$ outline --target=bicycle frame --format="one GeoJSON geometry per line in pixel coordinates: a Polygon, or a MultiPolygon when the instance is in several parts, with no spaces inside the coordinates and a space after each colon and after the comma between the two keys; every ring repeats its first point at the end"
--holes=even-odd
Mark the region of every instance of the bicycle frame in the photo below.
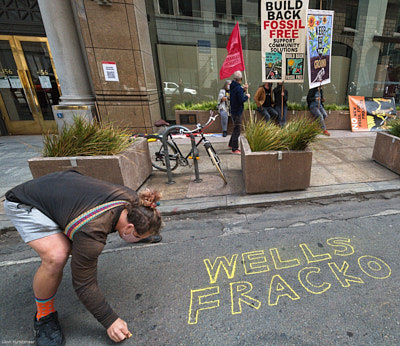
{"type": "Polygon", "coordinates": [[[197,161],[198,157],[198,148],[201,143],[203,143],[207,153],[213,164],[215,166],[224,182],[228,183],[221,167],[221,163],[216,152],[211,143],[204,135],[204,129],[206,128],[217,118],[218,114],[213,117],[213,111],[210,111],[210,117],[205,125],[198,124],[194,130],[190,130],[180,125],[169,126],[163,134],[156,135],[155,137],[150,136],[162,142],[161,147],[154,154],[155,160],[151,164],[157,169],[168,172],[168,182],[172,182],[172,177],[171,172],[178,166],[190,166],[188,159],[193,159],[196,175],[196,180],[199,182],[197,161]],[[173,137],[173,134],[178,134],[185,135],[190,138],[192,146],[188,154],[185,157],[178,145],[173,137]],[[171,168],[170,164],[172,159],[175,165],[171,168]],[[200,136],[200,140],[196,141],[195,136],[200,136]],[[169,146],[172,153],[168,149],[169,146]]]}

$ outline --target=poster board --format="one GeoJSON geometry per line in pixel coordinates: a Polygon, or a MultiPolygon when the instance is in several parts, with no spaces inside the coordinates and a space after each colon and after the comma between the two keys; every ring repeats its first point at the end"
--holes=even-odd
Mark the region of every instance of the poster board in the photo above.
{"type": "Polygon", "coordinates": [[[307,16],[308,0],[284,1],[271,1],[261,0],[261,53],[263,82],[269,81],[273,82],[300,83],[304,82],[307,25],[307,16]]]}
{"type": "Polygon", "coordinates": [[[331,82],[331,59],[332,45],[333,23],[334,11],[316,10],[307,10],[307,39],[308,73],[309,87],[310,89],[327,84],[331,82]]]}
{"type": "Polygon", "coordinates": [[[351,128],[353,132],[364,131],[377,131],[386,130],[388,121],[392,118],[396,118],[396,106],[394,98],[378,98],[359,96],[352,96],[348,95],[350,111],[351,123],[351,128]]]}

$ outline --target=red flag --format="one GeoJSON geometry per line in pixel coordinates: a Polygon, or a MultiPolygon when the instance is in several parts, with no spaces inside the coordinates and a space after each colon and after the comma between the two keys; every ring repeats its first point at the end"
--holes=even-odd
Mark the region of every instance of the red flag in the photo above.
{"type": "Polygon", "coordinates": [[[237,22],[232,32],[230,37],[226,48],[228,52],[228,54],[220,70],[220,78],[221,80],[230,76],[236,71],[240,70],[241,71],[245,71],[245,66],[243,56],[239,25],[237,22]]]}

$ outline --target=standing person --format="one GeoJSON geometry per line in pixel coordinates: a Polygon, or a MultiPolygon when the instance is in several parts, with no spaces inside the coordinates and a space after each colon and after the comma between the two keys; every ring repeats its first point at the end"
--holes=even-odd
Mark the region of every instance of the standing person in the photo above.
{"type": "Polygon", "coordinates": [[[219,92],[218,99],[218,110],[221,117],[221,125],[222,129],[223,137],[227,137],[227,133],[229,110],[230,107],[229,102],[229,91],[231,82],[230,80],[226,80],[223,87],[219,92]]]}
{"type": "Polygon", "coordinates": [[[315,118],[319,120],[324,135],[329,136],[330,136],[330,133],[326,130],[325,119],[327,116],[327,114],[324,108],[323,103],[325,100],[323,96],[323,94],[322,87],[319,86],[314,88],[310,89],[307,95],[307,99],[308,107],[311,112],[314,116],[315,118]]]}
{"type": "Polygon", "coordinates": [[[156,192],[148,190],[140,194],[126,187],[98,180],[81,174],[75,171],[64,171],[46,175],[21,184],[8,191],[5,196],[4,210],[17,229],[23,240],[40,255],[41,263],[33,278],[33,287],[37,311],[34,318],[34,327],[37,345],[63,345],[65,341],[58,319],[58,314],[53,305],[56,292],[62,280],[63,270],[70,254],[73,286],[77,295],[83,304],[106,329],[110,339],[119,342],[131,336],[127,323],[120,318],[107,302],[97,284],[97,268],[98,258],[106,243],[107,235],[116,231],[122,239],[128,242],[157,242],[161,240],[159,233],[161,225],[161,217],[156,208],[160,195],[156,192]]]}
{"type": "Polygon", "coordinates": [[[273,103],[272,83],[266,82],[258,88],[254,96],[254,100],[257,106],[257,109],[264,118],[266,122],[270,121],[272,117],[272,119],[276,119],[278,115],[277,111],[272,107],[273,103]]]}
{"type": "Polygon", "coordinates": [[[286,88],[283,88],[283,84],[281,81],[274,90],[273,90],[275,102],[275,110],[277,111],[278,115],[279,124],[281,127],[285,126],[287,117],[287,110],[288,92],[286,88]],[[282,112],[282,97],[283,99],[283,114],[281,114],[282,112]]]}
{"type": "Polygon", "coordinates": [[[250,98],[250,94],[243,93],[248,89],[248,84],[241,85],[242,81],[242,75],[241,71],[236,71],[233,75],[233,80],[230,86],[230,97],[231,115],[234,127],[229,143],[229,147],[231,147],[233,154],[240,154],[238,138],[239,139],[241,128],[241,124],[242,116],[244,108],[244,103],[250,98]]]}

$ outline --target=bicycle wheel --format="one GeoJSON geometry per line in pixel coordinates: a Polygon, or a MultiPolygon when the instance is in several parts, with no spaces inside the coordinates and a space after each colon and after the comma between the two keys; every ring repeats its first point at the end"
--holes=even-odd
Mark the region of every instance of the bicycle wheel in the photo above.
{"type": "MultiPolygon", "coordinates": [[[[150,142],[149,147],[152,164],[153,167],[157,169],[162,171],[167,172],[167,169],[165,157],[165,151],[161,140],[157,140],[156,142],[150,142]]],[[[178,165],[178,156],[176,148],[167,140],[169,158],[170,160],[170,165],[171,171],[175,170],[178,165]]]]}
{"type": "Polygon", "coordinates": [[[220,163],[220,160],[217,154],[211,144],[210,145],[206,147],[207,152],[214,166],[215,166],[219,173],[225,184],[227,184],[227,181],[225,175],[222,170],[220,163]]]}

